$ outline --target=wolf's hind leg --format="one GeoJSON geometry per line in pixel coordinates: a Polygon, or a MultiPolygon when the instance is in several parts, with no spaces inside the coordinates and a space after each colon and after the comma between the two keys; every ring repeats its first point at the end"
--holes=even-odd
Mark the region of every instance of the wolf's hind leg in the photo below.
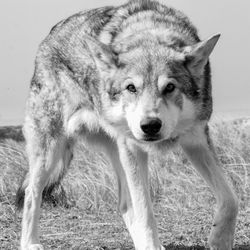
{"type": "Polygon", "coordinates": [[[69,164],[72,154],[65,138],[55,139],[48,136],[45,139],[42,144],[40,137],[30,136],[27,138],[27,151],[30,165],[29,172],[28,184],[25,190],[24,206],[22,224],[21,247],[22,250],[40,250],[44,248],[39,244],[38,225],[40,212],[40,208],[42,197],[42,193],[45,186],[56,181],[65,167],[65,164],[69,164]]]}
{"type": "Polygon", "coordinates": [[[217,211],[215,216],[212,230],[209,239],[209,244],[211,249],[222,250],[231,250],[233,246],[233,242],[236,220],[238,209],[238,204],[236,196],[227,183],[222,169],[218,164],[218,161],[215,154],[211,140],[208,133],[204,128],[200,128],[194,136],[194,134],[190,135],[183,139],[182,146],[185,152],[193,163],[197,170],[203,177],[214,192],[217,202],[217,211]]]}

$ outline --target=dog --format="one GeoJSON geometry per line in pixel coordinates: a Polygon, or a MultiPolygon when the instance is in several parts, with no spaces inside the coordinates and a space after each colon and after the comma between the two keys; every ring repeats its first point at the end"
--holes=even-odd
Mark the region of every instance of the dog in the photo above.
{"type": "Polygon", "coordinates": [[[176,145],[180,145],[197,170],[203,177],[214,193],[218,206],[209,238],[210,249],[228,250],[232,249],[238,206],[236,195],[227,183],[216,156],[209,132],[208,122],[212,112],[211,79],[209,57],[219,38],[219,33],[205,40],[200,40],[195,27],[183,13],[152,0],[132,0],[118,7],[104,7],[78,13],[60,22],[54,26],[44,41],[40,44],[35,63],[35,71],[31,82],[23,130],[27,144],[26,146],[29,164],[29,171],[17,194],[17,199],[21,201],[21,196],[25,194],[22,224],[21,243],[21,250],[40,250],[44,247],[39,243],[38,227],[40,208],[43,190],[58,182],[66,171],[73,156],[73,148],[77,139],[81,137],[89,144],[100,147],[110,159],[118,180],[119,209],[137,250],[159,250],[164,248],[159,241],[156,222],[154,217],[149,193],[147,160],[149,150],[164,153],[176,145]]]}

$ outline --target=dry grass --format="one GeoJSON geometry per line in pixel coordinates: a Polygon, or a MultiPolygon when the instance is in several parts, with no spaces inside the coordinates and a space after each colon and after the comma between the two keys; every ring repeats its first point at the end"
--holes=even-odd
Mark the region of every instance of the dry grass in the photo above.
{"type": "MultiPolygon", "coordinates": [[[[81,143],[76,149],[74,161],[62,183],[61,188],[53,195],[62,201],[56,208],[48,204],[43,211],[41,221],[42,235],[42,242],[50,249],[132,249],[132,243],[122,221],[121,217],[116,209],[117,203],[116,181],[109,163],[102,154],[88,151],[81,143]],[[66,199],[62,199],[62,189],[66,192],[66,199]]],[[[215,201],[209,189],[184,156],[181,151],[178,149],[161,158],[152,156],[150,162],[150,174],[151,194],[154,201],[154,207],[159,226],[160,238],[169,249],[202,249],[206,243],[213,217],[215,201]]],[[[240,210],[236,233],[236,249],[249,249],[250,235],[250,133],[238,123],[218,121],[211,125],[212,136],[220,160],[227,175],[228,180],[236,191],[240,201],[240,210]]],[[[10,141],[0,144],[0,249],[17,249],[20,233],[20,214],[15,211],[14,203],[15,193],[27,167],[27,162],[24,150],[24,144],[10,141]]]]}

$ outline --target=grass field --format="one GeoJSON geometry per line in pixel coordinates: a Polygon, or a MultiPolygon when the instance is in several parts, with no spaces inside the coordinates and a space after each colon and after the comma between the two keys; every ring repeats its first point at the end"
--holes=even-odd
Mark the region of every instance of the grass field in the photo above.
{"type": "MultiPolygon", "coordinates": [[[[118,249],[122,250],[133,249],[133,245],[117,208],[117,201],[116,182],[111,168],[106,158],[101,153],[88,151],[84,144],[79,144],[76,149],[74,160],[66,176],[63,180],[60,187],[53,193],[52,202],[43,204],[40,227],[41,231],[41,242],[49,249],[80,249],[103,250],[118,249]]],[[[167,249],[205,249],[211,225],[215,207],[215,199],[206,184],[195,171],[179,148],[160,158],[155,156],[150,156],[150,173],[151,195],[154,202],[154,209],[158,224],[160,237],[167,249]]],[[[211,131],[219,158],[229,181],[236,192],[240,202],[240,206],[235,239],[235,249],[250,249],[250,132],[242,122],[228,122],[218,121],[211,124],[211,131]]],[[[24,149],[24,143],[18,143],[11,140],[0,142],[0,249],[17,249],[20,236],[21,213],[16,212],[14,204],[15,193],[27,169],[27,161],[24,149]]]]}

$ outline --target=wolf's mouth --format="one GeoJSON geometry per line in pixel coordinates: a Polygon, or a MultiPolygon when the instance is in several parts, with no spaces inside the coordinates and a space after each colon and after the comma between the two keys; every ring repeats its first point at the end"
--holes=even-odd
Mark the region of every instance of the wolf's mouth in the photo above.
{"type": "Polygon", "coordinates": [[[163,138],[159,136],[155,137],[147,137],[143,138],[143,141],[148,142],[156,142],[154,143],[163,142],[169,142],[173,143],[178,141],[179,137],[178,136],[174,137],[172,137],[165,139],[167,138],[163,138]]]}
{"type": "Polygon", "coordinates": [[[145,136],[143,139],[143,141],[150,142],[156,142],[161,140],[163,139],[159,136],[145,136]]]}

